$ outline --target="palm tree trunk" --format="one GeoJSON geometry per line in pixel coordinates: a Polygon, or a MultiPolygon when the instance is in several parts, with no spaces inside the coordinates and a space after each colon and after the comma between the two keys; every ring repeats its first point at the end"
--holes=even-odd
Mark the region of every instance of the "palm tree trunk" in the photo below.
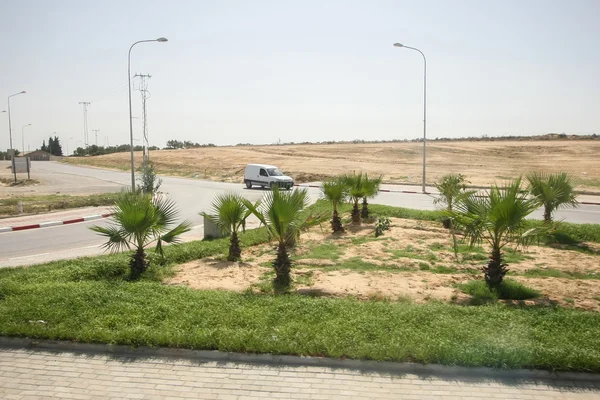
{"type": "Polygon", "coordinates": [[[238,232],[233,231],[231,235],[230,242],[229,253],[227,259],[229,261],[239,261],[241,258],[241,249],[239,239],[237,233],[238,232]]]}
{"type": "Polygon", "coordinates": [[[352,222],[355,224],[360,224],[361,221],[360,216],[360,212],[358,204],[359,200],[360,199],[356,199],[354,202],[353,209],[351,214],[352,218],[352,222]]]}
{"type": "Polygon", "coordinates": [[[502,256],[500,249],[493,249],[487,266],[482,268],[486,282],[489,287],[496,287],[500,285],[504,277],[508,271],[507,266],[503,261],[502,256]]]}
{"type": "Polygon", "coordinates": [[[547,224],[548,223],[552,221],[552,209],[550,205],[545,205],[544,208],[544,220],[547,224]]]}
{"type": "Polygon", "coordinates": [[[343,232],[345,231],[338,213],[337,208],[334,208],[333,215],[331,222],[333,233],[339,232],[343,232]]]}
{"type": "Polygon", "coordinates": [[[361,217],[363,220],[367,220],[369,217],[369,211],[368,206],[367,197],[363,197],[362,208],[361,213],[361,217]]]}
{"type": "Polygon", "coordinates": [[[291,278],[290,274],[291,270],[291,261],[289,257],[285,243],[279,243],[277,253],[277,257],[273,265],[275,269],[276,276],[274,282],[276,289],[281,288],[288,289],[291,283],[291,278]]]}
{"type": "Polygon", "coordinates": [[[146,269],[147,267],[146,262],[146,258],[145,260],[146,255],[143,247],[139,247],[134,254],[132,254],[130,262],[130,279],[137,280],[146,269]]]}

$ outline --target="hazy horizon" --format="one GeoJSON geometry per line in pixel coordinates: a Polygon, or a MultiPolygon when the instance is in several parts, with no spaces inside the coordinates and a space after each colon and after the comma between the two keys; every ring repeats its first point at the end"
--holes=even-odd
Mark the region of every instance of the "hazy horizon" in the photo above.
{"type": "MultiPolygon", "coordinates": [[[[175,1],[168,4],[141,1],[89,3],[71,1],[41,2],[27,0],[16,3],[3,2],[0,30],[6,39],[0,69],[0,91],[5,100],[0,110],[7,110],[6,97],[24,90],[28,93],[11,98],[13,147],[22,150],[22,125],[33,124],[25,129],[25,147],[36,148],[54,132],[71,151],[83,143],[83,113],[79,102],[89,101],[88,118],[90,144],[95,144],[94,129],[98,129],[98,145],[128,144],[127,51],[133,42],[165,36],[169,43],[139,43],[132,51],[132,73],[150,74],[148,112],[150,144],[163,148],[170,139],[220,145],[367,140],[401,140],[422,138],[423,86],[423,60],[416,51],[392,47],[396,41],[421,49],[427,57],[428,137],[530,136],[549,133],[586,134],[600,133],[600,74],[600,2],[592,0],[560,1],[403,1],[345,2],[237,1],[207,2],[175,1]]],[[[9,147],[7,113],[0,114],[0,149],[9,147]]],[[[133,91],[133,116],[141,117],[140,93],[133,91]]],[[[141,118],[134,119],[134,137],[141,139],[141,118]]]]}

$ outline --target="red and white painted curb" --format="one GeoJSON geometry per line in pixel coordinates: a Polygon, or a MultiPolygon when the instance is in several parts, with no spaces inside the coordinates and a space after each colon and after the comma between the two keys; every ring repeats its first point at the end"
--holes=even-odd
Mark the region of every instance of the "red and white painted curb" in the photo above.
{"type": "Polygon", "coordinates": [[[25,230],[63,225],[78,223],[88,221],[96,220],[106,218],[112,216],[112,212],[107,214],[102,214],[83,217],[66,220],[58,221],[53,221],[45,222],[34,224],[24,225],[9,227],[0,227],[0,233],[25,230]]]}

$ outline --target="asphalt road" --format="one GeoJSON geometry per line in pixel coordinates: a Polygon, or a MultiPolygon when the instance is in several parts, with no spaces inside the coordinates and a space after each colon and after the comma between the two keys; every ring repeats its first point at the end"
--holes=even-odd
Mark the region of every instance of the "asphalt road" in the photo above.
{"type": "MultiPolygon", "coordinates": [[[[0,267],[23,265],[44,262],[52,260],[99,254],[103,251],[100,247],[104,240],[88,228],[95,224],[107,224],[105,220],[100,222],[96,221],[0,234],[0,267]]],[[[200,239],[203,233],[203,222],[199,212],[208,211],[215,195],[228,191],[240,193],[253,202],[261,198],[266,191],[259,189],[246,189],[243,185],[172,177],[162,177],[161,191],[176,202],[181,213],[180,217],[191,222],[194,228],[185,236],[185,240],[200,239]]],[[[66,165],[52,162],[34,162],[32,168],[41,181],[52,185],[50,192],[75,193],[118,191],[130,185],[130,174],[126,172],[112,171],[66,165]]],[[[371,203],[419,209],[435,209],[432,195],[396,193],[380,193],[371,203]]],[[[576,223],[600,223],[600,206],[588,206],[584,205],[574,210],[565,210],[557,212],[557,218],[576,223]]],[[[312,202],[321,196],[318,188],[308,188],[312,202]]],[[[384,188],[395,190],[412,190],[403,186],[384,185],[384,188]]],[[[532,217],[541,218],[542,214],[539,209],[532,217]]],[[[43,189],[49,189],[47,184],[43,189]]],[[[4,225],[0,219],[0,226],[4,225]]]]}

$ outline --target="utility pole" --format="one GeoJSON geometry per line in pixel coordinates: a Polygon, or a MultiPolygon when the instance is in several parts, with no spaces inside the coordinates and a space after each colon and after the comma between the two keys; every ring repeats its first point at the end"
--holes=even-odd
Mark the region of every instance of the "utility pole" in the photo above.
{"type": "Polygon", "coordinates": [[[150,97],[150,93],[147,89],[148,84],[146,80],[152,77],[148,74],[137,74],[133,77],[140,77],[140,83],[138,89],[136,89],[140,91],[142,97],[143,129],[143,158],[144,162],[147,162],[149,158],[149,147],[148,136],[147,119],[147,115],[146,100],[150,97]]]}
{"type": "Polygon", "coordinates": [[[88,132],[87,109],[87,107],[91,104],[88,102],[79,102],[79,104],[83,105],[84,123],[84,144],[87,151],[88,145],[89,147],[88,132]]]}
{"type": "Polygon", "coordinates": [[[98,135],[99,129],[94,129],[92,130],[95,134],[95,144],[97,147],[98,143],[98,135]]]}

